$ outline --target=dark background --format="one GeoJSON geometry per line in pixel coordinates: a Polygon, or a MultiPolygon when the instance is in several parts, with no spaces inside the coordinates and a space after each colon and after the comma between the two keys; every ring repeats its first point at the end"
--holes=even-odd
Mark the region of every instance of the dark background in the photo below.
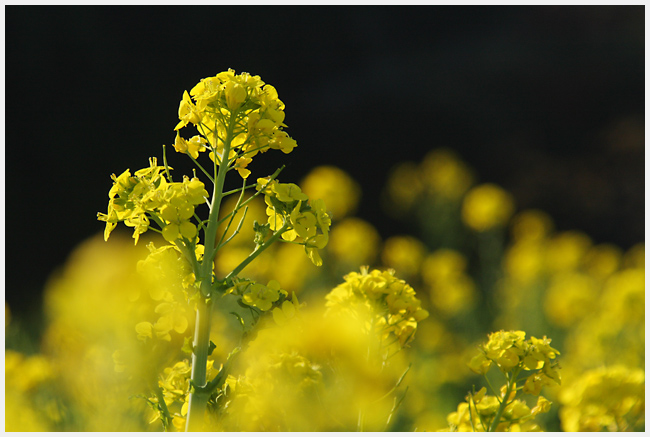
{"type": "MultiPolygon", "coordinates": [[[[386,217],[378,203],[389,170],[396,162],[421,159],[428,150],[444,146],[454,149],[476,172],[480,182],[496,182],[514,194],[519,208],[539,207],[552,215],[559,230],[580,229],[597,242],[611,242],[625,249],[644,239],[644,6],[518,7],[53,7],[6,6],[5,63],[6,300],[15,313],[33,308],[48,276],[81,240],[104,230],[95,213],[106,210],[111,174],[146,167],[148,156],[161,156],[162,144],[172,145],[180,97],[202,78],[230,68],[257,74],[274,86],[285,103],[287,130],[300,146],[290,155],[270,151],[252,170],[268,175],[280,164],[287,163],[282,180],[298,182],[314,165],[334,164],[351,173],[364,189],[358,215],[374,223],[384,237],[410,230],[386,217]]],[[[182,160],[172,152],[169,157],[176,168],[182,160]]]]}

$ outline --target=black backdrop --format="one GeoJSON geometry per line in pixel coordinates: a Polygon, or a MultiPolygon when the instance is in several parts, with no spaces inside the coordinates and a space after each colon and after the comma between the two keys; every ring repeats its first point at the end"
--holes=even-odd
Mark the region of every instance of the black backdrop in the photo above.
{"type": "Polygon", "coordinates": [[[200,79],[228,68],[257,74],[276,87],[286,106],[288,131],[300,146],[290,155],[268,153],[253,169],[268,175],[281,163],[288,163],[282,179],[297,181],[315,165],[334,164],[351,173],[362,186],[364,195],[358,215],[373,222],[384,236],[410,231],[383,215],[378,196],[390,169],[397,161],[418,160],[431,148],[452,147],[477,173],[481,182],[496,182],[514,194],[519,207],[539,207],[552,214],[559,229],[583,229],[597,242],[612,242],[625,248],[644,239],[644,6],[518,7],[293,7],[285,6],[211,7],[82,7],[5,6],[5,210],[6,300],[16,313],[36,305],[46,279],[80,241],[103,230],[95,214],[106,209],[111,174],[147,166],[147,157],[161,155],[161,145],[173,142],[179,99],[200,79]]]}

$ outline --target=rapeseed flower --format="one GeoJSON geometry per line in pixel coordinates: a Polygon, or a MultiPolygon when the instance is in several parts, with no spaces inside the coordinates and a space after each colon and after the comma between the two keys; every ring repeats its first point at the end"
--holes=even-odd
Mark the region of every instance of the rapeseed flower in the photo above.
{"type": "Polygon", "coordinates": [[[514,212],[514,201],[511,195],[501,188],[493,184],[484,184],[473,188],[466,194],[463,201],[462,214],[463,221],[466,225],[475,230],[481,232],[486,231],[495,227],[505,226],[514,212]]]}

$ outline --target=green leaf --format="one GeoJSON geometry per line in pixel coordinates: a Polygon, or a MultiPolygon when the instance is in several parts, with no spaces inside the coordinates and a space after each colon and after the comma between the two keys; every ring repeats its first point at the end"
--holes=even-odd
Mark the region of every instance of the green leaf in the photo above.
{"type": "Polygon", "coordinates": [[[216,344],[211,341],[210,342],[208,349],[208,356],[211,355],[216,348],[216,344]]]}

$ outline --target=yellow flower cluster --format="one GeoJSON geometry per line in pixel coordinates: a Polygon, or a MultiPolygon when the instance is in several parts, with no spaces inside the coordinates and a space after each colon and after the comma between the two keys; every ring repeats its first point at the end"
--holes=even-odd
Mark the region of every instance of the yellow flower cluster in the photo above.
{"type": "Polygon", "coordinates": [[[559,413],[563,424],[564,431],[571,432],[599,432],[606,431],[615,432],[643,430],[645,425],[645,377],[644,370],[640,368],[632,368],[622,365],[598,368],[585,372],[575,383],[561,391],[559,400],[562,405],[559,413]]]}
{"type": "Polygon", "coordinates": [[[387,201],[391,203],[393,213],[404,213],[418,204],[418,200],[430,198],[443,203],[457,202],[470,187],[474,179],[471,171],[468,167],[453,151],[445,149],[438,149],[430,152],[426,155],[420,164],[409,162],[400,163],[393,170],[390,175],[385,193],[387,201]]]}
{"type": "MultiPolygon", "coordinates": [[[[441,431],[473,432],[484,432],[489,430],[489,425],[493,421],[500,406],[500,398],[496,396],[486,395],[487,390],[484,386],[479,392],[467,396],[466,401],[459,404],[456,411],[448,415],[447,419],[449,426],[441,431]]],[[[538,414],[548,412],[552,403],[542,396],[538,398],[536,406],[531,408],[523,401],[515,398],[516,393],[512,391],[507,401],[508,403],[502,414],[502,420],[494,431],[501,432],[526,432],[541,431],[540,427],[534,420],[538,414]]],[[[505,386],[501,390],[501,399],[505,394],[505,386]]]]}
{"type": "Polygon", "coordinates": [[[328,314],[352,313],[357,317],[370,315],[371,325],[371,331],[379,334],[382,345],[386,347],[396,342],[401,349],[413,339],[418,323],[428,317],[428,312],[422,308],[420,300],[415,297],[415,290],[404,281],[394,276],[394,271],[390,270],[383,271],[377,270],[368,271],[363,267],[360,273],[352,272],[344,277],[345,282],[339,285],[326,295],[328,314]]]}
{"type": "Polygon", "coordinates": [[[540,431],[539,426],[532,420],[540,413],[549,412],[551,403],[545,398],[539,395],[542,386],[561,383],[555,360],[559,352],[550,346],[550,339],[530,337],[527,341],[525,331],[499,331],[489,334],[487,342],[480,346],[481,352],[470,360],[469,367],[477,373],[485,375],[493,362],[506,377],[506,384],[501,388],[500,393],[493,396],[486,396],[486,387],[466,397],[467,402],[461,403],[455,412],[448,415],[447,420],[449,426],[445,431],[540,431]],[[536,407],[530,408],[524,400],[516,398],[519,390],[538,397],[536,407]],[[523,388],[518,386],[521,371],[533,372],[526,378],[523,388]]]}
{"type": "Polygon", "coordinates": [[[542,386],[560,382],[557,362],[555,360],[559,352],[550,346],[551,340],[544,337],[540,339],[531,336],[529,340],[525,340],[526,334],[522,331],[498,331],[489,335],[488,341],[481,346],[481,351],[470,361],[470,368],[477,373],[485,375],[493,363],[505,374],[514,370],[526,370],[536,372],[527,377],[523,390],[527,393],[538,395],[542,386]]]}
{"type": "MultiPolygon", "coordinates": [[[[160,421],[162,415],[166,415],[165,420],[171,419],[171,423],[176,431],[184,431],[186,418],[188,407],[188,398],[190,386],[191,372],[191,366],[187,360],[182,360],[169,367],[165,368],[159,378],[158,384],[161,390],[164,403],[163,407],[160,399],[153,397],[148,398],[150,403],[156,405],[156,409],[152,411],[149,421],[152,424],[160,421]]],[[[214,362],[208,359],[207,366],[208,376],[212,378],[216,376],[216,371],[213,366],[214,362]]]]}
{"type": "Polygon", "coordinates": [[[201,151],[210,149],[210,157],[220,165],[224,159],[224,148],[226,143],[230,144],[228,155],[225,160],[229,168],[232,162],[244,180],[251,172],[246,168],[256,154],[271,149],[277,149],[289,154],[296,146],[296,142],[284,132],[285,105],[278,97],[277,92],[273,86],[264,83],[259,76],[253,76],[246,72],[236,75],[234,70],[230,69],[212,77],[204,78],[188,92],[184,92],[178,111],[180,121],[175,128],[177,131],[189,124],[195,125],[201,135],[185,141],[178,134],[174,146],[177,152],[186,153],[196,159],[201,151]]]}
{"type": "Polygon", "coordinates": [[[308,196],[295,184],[290,183],[286,184],[267,178],[259,178],[257,182],[257,190],[265,194],[266,212],[268,216],[268,223],[271,230],[276,231],[283,230],[282,236],[283,240],[303,245],[310,260],[317,266],[323,265],[318,249],[324,249],[329,239],[329,232],[331,221],[329,214],[325,211],[325,202],[320,199],[308,201],[308,196]]]}
{"type": "Polygon", "coordinates": [[[150,167],[139,170],[132,175],[128,169],[119,176],[112,175],[114,182],[109,192],[108,214],[98,213],[98,219],[106,222],[104,237],[106,241],[118,222],[123,222],[128,226],[134,228],[133,236],[136,245],[140,235],[149,229],[150,221],[149,217],[153,217],[161,227],[163,237],[168,241],[172,242],[180,238],[185,238],[192,241],[197,237],[197,226],[188,220],[194,215],[195,206],[204,202],[208,196],[203,183],[196,178],[185,177],[183,182],[170,183],[161,173],[166,167],[157,165],[157,158],[150,158],[150,167]]]}
{"type": "Polygon", "coordinates": [[[466,273],[467,261],[460,252],[449,249],[440,249],[427,255],[422,264],[422,280],[429,288],[430,301],[434,308],[442,315],[446,317],[451,317],[474,308],[478,299],[478,294],[475,286],[470,276],[466,273]]]}
{"type": "Polygon", "coordinates": [[[236,294],[241,296],[244,303],[250,306],[254,306],[262,311],[268,311],[272,306],[272,304],[279,300],[282,293],[285,297],[289,294],[285,290],[281,290],[280,285],[277,281],[273,280],[269,281],[267,285],[248,280],[238,280],[235,285],[228,290],[228,293],[236,294]]]}
{"type": "Polygon", "coordinates": [[[230,375],[226,381],[229,392],[229,399],[226,413],[220,423],[215,423],[216,429],[225,430],[250,431],[317,430],[314,421],[315,417],[299,414],[306,406],[314,401],[314,395],[323,389],[323,377],[319,366],[294,351],[289,352],[283,351],[276,353],[268,353],[250,366],[243,375],[236,377],[230,375]]]}
{"type": "Polygon", "coordinates": [[[384,430],[392,407],[405,387],[399,384],[400,375],[404,375],[408,362],[399,354],[384,362],[369,352],[376,349],[376,335],[365,332],[372,319],[325,316],[321,308],[312,307],[305,310],[302,317],[293,319],[293,324],[261,323],[260,329],[243,350],[226,382],[224,392],[228,392],[224,414],[217,416],[211,429],[217,431],[319,431],[384,430]]]}
{"type": "Polygon", "coordinates": [[[250,280],[242,280],[240,279],[226,292],[234,295],[241,296],[240,304],[256,308],[264,312],[271,310],[274,321],[281,326],[285,325],[298,314],[298,310],[301,306],[295,293],[291,294],[282,288],[278,281],[274,280],[270,280],[266,285],[250,280]]]}
{"type": "MultiPolygon", "coordinates": [[[[174,331],[179,334],[185,333],[189,326],[190,314],[188,299],[194,297],[198,291],[194,286],[194,275],[189,264],[176,246],[168,245],[157,248],[150,242],[147,246],[150,252],[146,258],[138,262],[137,270],[142,277],[150,298],[157,304],[154,309],[157,319],[155,323],[145,321],[138,323],[135,327],[138,339],[143,340],[156,338],[162,340],[171,341],[170,333],[174,331]]],[[[202,245],[197,245],[197,256],[200,256],[202,245]]]]}
{"type": "Polygon", "coordinates": [[[40,396],[33,396],[39,392],[39,387],[55,377],[55,370],[49,360],[41,354],[26,356],[13,350],[5,350],[5,400],[6,406],[5,413],[7,417],[4,431],[12,432],[17,431],[47,431],[47,424],[48,420],[56,419],[59,414],[56,407],[56,402],[40,396]],[[30,398],[41,401],[32,405],[30,398]]]}

